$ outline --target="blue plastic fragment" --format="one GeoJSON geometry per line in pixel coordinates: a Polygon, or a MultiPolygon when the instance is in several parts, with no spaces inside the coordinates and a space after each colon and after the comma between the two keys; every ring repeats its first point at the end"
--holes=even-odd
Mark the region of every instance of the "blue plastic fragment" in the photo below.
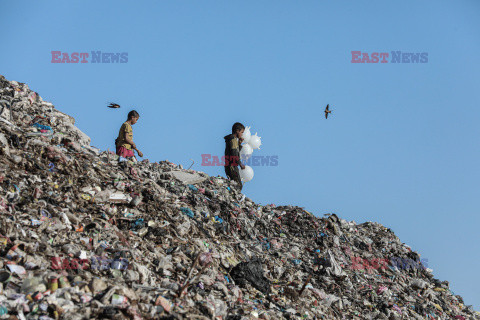
{"type": "Polygon", "coordinates": [[[188,216],[192,218],[194,218],[194,212],[189,208],[181,208],[181,211],[188,216]]]}
{"type": "Polygon", "coordinates": [[[34,123],[36,124],[33,124],[33,126],[39,128],[41,130],[51,130],[53,129],[49,126],[42,125],[38,123],[34,123]]]}
{"type": "Polygon", "coordinates": [[[144,224],[144,219],[140,218],[141,219],[137,219],[135,222],[135,227],[142,227],[144,224]]]}

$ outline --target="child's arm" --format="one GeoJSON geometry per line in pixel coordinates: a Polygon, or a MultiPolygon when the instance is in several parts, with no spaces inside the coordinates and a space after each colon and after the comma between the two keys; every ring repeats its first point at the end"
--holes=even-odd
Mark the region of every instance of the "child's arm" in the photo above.
{"type": "Polygon", "coordinates": [[[141,157],[143,157],[143,153],[139,150],[136,147],[136,145],[130,137],[129,132],[125,132],[125,140],[131,145],[133,149],[137,151],[138,155],[141,157]]]}
{"type": "Polygon", "coordinates": [[[243,169],[246,167],[241,163],[240,158],[240,154],[239,150],[241,149],[239,147],[240,143],[238,139],[238,141],[234,138],[228,142],[228,146],[231,150],[231,164],[234,166],[239,166],[243,169]]]}
{"type": "Polygon", "coordinates": [[[132,139],[130,139],[129,134],[127,131],[125,134],[125,139],[127,143],[131,145],[133,149],[136,149],[136,146],[132,139]]]}
{"type": "Polygon", "coordinates": [[[124,128],[124,139],[127,143],[131,145],[134,150],[136,147],[135,143],[133,141],[133,131],[131,125],[128,124],[128,122],[124,124],[122,128],[124,128]]]}
{"type": "Polygon", "coordinates": [[[241,162],[240,153],[241,149],[242,151],[242,147],[241,143],[242,143],[244,139],[241,137],[237,139],[239,140],[238,145],[239,161],[239,165],[242,170],[246,169],[245,168],[245,165],[241,162]]]}

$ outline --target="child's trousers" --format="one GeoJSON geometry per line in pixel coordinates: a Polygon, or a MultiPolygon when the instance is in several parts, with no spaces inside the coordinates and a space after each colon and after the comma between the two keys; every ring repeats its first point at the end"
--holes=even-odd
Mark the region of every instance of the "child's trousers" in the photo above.
{"type": "Polygon", "coordinates": [[[225,166],[225,172],[228,178],[237,182],[237,188],[240,192],[242,189],[242,182],[240,177],[239,170],[237,166],[225,166]]]}

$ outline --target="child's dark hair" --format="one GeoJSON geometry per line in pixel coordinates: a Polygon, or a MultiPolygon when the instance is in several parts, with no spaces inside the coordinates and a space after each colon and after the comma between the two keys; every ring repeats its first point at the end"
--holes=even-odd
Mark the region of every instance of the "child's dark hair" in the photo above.
{"type": "Polygon", "coordinates": [[[139,115],[137,111],[133,110],[129,112],[128,115],[128,120],[133,119],[131,118],[135,117],[139,118],[139,115]]]}
{"type": "Polygon", "coordinates": [[[244,125],[238,122],[236,122],[232,127],[232,132],[233,134],[237,132],[238,131],[244,130],[245,129],[244,125]]]}

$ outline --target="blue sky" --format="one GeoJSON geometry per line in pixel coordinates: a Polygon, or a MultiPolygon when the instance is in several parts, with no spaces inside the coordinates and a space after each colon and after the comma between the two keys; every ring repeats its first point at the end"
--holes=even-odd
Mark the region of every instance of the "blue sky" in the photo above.
{"type": "Polygon", "coordinates": [[[200,167],[201,153],[222,154],[224,148],[223,136],[229,133],[234,122],[239,121],[249,126],[262,137],[263,145],[254,155],[278,155],[279,162],[277,167],[254,167],[256,177],[244,187],[245,194],[257,202],[299,205],[318,215],[333,212],[348,220],[379,222],[393,230],[402,240],[427,259],[437,278],[450,281],[452,290],[480,310],[479,196],[480,78],[480,1],[341,1],[118,1],[0,1],[0,25],[1,29],[0,72],[8,79],[27,83],[46,100],[53,102],[58,109],[75,117],[77,126],[92,138],[92,144],[102,149],[114,148],[113,142],[129,110],[136,109],[142,116],[134,128],[134,140],[148,159],[155,161],[166,159],[187,166],[195,159],[194,168],[212,175],[224,175],[223,167],[200,167]],[[365,52],[428,52],[428,64],[351,64],[351,50],[365,52]],[[128,64],[51,64],[51,51],[69,52],[128,52],[128,64]],[[328,102],[334,111],[326,121],[322,110],[328,102]],[[118,102],[123,108],[115,110],[105,108],[109,101],[118,102]]]}

